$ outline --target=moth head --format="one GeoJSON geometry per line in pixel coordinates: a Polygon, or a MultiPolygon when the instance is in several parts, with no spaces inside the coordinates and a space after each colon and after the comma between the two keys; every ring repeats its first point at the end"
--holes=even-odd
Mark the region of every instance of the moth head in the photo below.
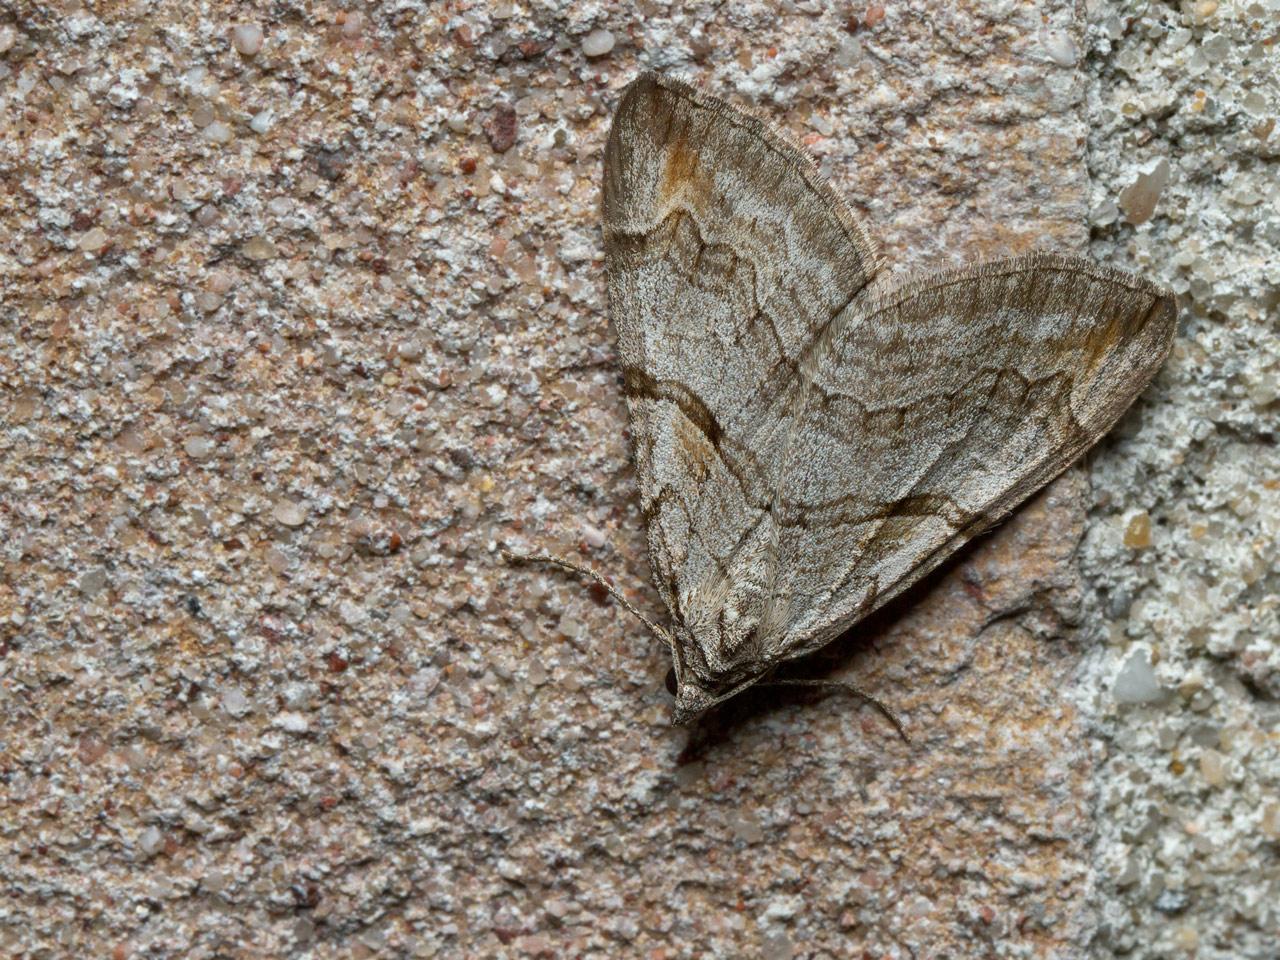
{"type": "Polygon", "coordinates": [[[760,678],[773,665],[764,655],[768,626],[775,618],[765,578],[739,566],[728,576],[718,577],[683,597],[681,608],[683,622],[674,639],[675,720],[676,724],[688,722],[715,704],[731,697],[760,678]]]}
{"type": "Polygon", "coordinates": [[[724,685],[704,684],[703,678],[687,674],[681,679],[679,670],[673,667],[668,676],[668,689],[673,691],[676,698],[672,717],[674,725],[682,725],[693,721],[713,706],[734,696],[757,681],[768,669],[724,685]]]}

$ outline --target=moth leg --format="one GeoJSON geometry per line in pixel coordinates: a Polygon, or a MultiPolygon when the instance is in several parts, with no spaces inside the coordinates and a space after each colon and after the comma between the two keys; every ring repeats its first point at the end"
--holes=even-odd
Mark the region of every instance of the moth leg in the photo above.
{"type": "Polygon", "coordinates": [[[614,587],[599,573],[593,569],[558,556],[547,554],[516,554],[501,548],[500,553],[507,562],[512,564],[527,563],[543,563],[560,567],[591,578],[604,589],[627,611],[643,623],[650,632],[670,648],[674,648],[673,639],[668,632],[651,621],[639,611],[614,587]]]}
{"type": "Polygon", "coordinates": [[[856,696],[864,702],[875,707],[893,726],[903,741],[910,745],[911,741],[902,724],[893,712],[883,703],[873,696],[848,683],[837,681],[793,679],[782,679],[780,680],[770,680],[760,684],[762,686],[790,686],[821,687],[839,689],[856,696]]]}

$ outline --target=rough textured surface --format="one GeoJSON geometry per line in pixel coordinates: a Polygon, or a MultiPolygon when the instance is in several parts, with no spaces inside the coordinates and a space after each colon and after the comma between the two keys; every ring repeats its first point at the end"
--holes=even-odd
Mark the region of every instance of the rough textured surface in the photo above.
{"type": "Polygon", "coordinates": [[[1080,693],[1098,720],[1108,756],[1099,776],[1098,901],[1103,916],[1097,952],[1151,958],[1183,955],[1215,960],[1275,957],[1280,937],[1280,648],[1280,454],[1275,443],[1280,390],[1280,169],[1280,53],[1277,49],[1280,3],[1098,3],[1094,7],[1088,102],[1095,256],[1145,272],[1175,288],[1182,302],[1182,334],[1162,375],[1094,462],[1092,511],[1081,560],[1089,579],[1091,651],[1080,693]]]}
{"type": "MultiPolygon", "coordinates": [[[[1082,655],[1069,627],[1079,600],[1072,556],[1085,522],[1082,474],[1073,471],[996,535],[815,668],[855,677],[905,714],[918,743],[904,748],[876,716],[846,701],[763,694],[696,733],[669,728],[664,657],[641,627],[574,580],[495,564],[498,542],[580,550],[654,616],[603,301],[598,213],[600,154],[614,93],[643,65],[676,69],[758,102],[805,142],[873,225],[898,268],[1027,250],[1083,251],[1090,217],[1129,188],[1164,136],[1200,137],[1201,149],[1165,151],[1191,262],[1174,263],[1158,165],[1122,202],[1147,225],[1103,229],[1097,253],[1167,270],[1198,303],[1182,361],[1102,466],[1087,569],[1117,611],[1116,653],[1171,645],[1154,670],[1171,690],[1204,678],[1225,772],[1196,835],[1197,770],[1215,771],[1199,724],[1164,748],[1158,707],[1118,709],[1107,764],[1129,795],[1103,782],[1102,869],[1139,819],[1138,876],[1118,894],[1143,919],[1183,875],[1150,861],[1209,840],[1218,859],[1193,908],[1248,956],[1264,956],[1266,870],[1275,878],[1275,741],[1264,739],[1275,589],[1263,425],[1268,414],[1267,265],[1234,236],[1246,221],[1274,265],[1274,203],[1226,201],[1241,184],[1266,196],[1275,98],[1255,102],[1233,46],[1201,73],[1224,76],[1217,126],[1157,127],[1138,149],[1118,122],[1096,122],[1096,198],[1085,174],[1084,35],[1069,3],[826,5],[509,4],[272,4],[269,21],[245,7],[196,1],[94,6],[9,3],[0,14],[1,455],[0,948],[20,956],[846,955],[1079,956],[1097,931],[1097,902],[1126,937],[1112,894],[1090,901],[1091,779],[1102,756],[1068,686],[1082,655]],[[1149,625],[1187,596],[1202,596],[1205,640],[1149,625]],[[1202,593],[1174,590],[1178,575],[1214,563],[1202,593]],[[1139,554],[1113,540],[1117,522],[1153,544],[1139,554]],[[1206,177],[1236,171],[1234,183],[1210,192],[1206,177]]],[[[1123,31],[1095,54],[1093,110],[1118,94],[1117,55],[1140,76],[1173,29],[1148,46],[1123,31]]],[[[1183,44],[1208,48],[1221,23],[1260,44],[1270,35],[1224,5],[1183,44]]],[[[1176,923],[1133,933],[1136,954],[1159,956],[1176,923]]],[[[1130,697],[1151,691],[1140,662],[1125,677],[1130,697]]]]}

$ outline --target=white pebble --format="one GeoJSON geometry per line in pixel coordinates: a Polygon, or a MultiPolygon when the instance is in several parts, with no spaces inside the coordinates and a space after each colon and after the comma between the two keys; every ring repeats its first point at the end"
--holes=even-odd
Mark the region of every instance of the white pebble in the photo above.
{"type": "Polygon", "coordinates": [[[358,604],[344,600],[339,605],[339,614],[344,622],[351,627],[357,627],[366,623],[369,618],[367,610],[358,604]]]}
{"type": "Polygon", "coordinates": [[[274,718],[273,725],[291,733],[306,733],[309,728],[309,719],[304,715],[294,712],[285,711],[280,713],[274,718]]]}
{"type": "Polygon", "coordinates": [[[397,352],[400,357],[409,361],[415,361],[419,359],[423,356],[425,348],[421,340],[417,338],[410,338],[400,343],[397,348],[397,352]]]}
{"type": "Polygon", "coordinates": [[[81,250],[87,253],[98,253],[108,245],[110,241],[108,236],[104,230],[98,227],[93,227],[80,237],[78,245],[81,250]]]}
{"type": "Polygon", "coordinates": [[[232,42],[235,50],[243,56],[250,57],[255,55],[261,50],[263,43],[263,32],[259,26],[252,24],[242,24],[234,27],[232,33],[232,42]]]}
{"type": "Polygon", "coordinates": [[[1143,704],[1157,702],[1163,698],[1164,692],[1144,650],[1135,650],[1118,672],[1113,688],[1113,696],[1118,704],[1143,704]]]}
{"type": "Polygon", "coordinates": [[[225,123],[221,121],[215,121],[204,128],[202,135],[204,139],[210,142],[220,144],[225,144],[231,141],[233,137],[232,129],[225,123]]]}
{"type": "Polygon", "coordinates": [[[286,526],[295,527],[305,522],[307,515],[305,507],[290,500],[279,500],[273,509],[273,517],[279,523],[286,526]]]}
{"type": "Polygon", "coordinates": [[[1078,50],[1072,38],[1064,32],[1054,31],[1046,35],[1044,42],[1046,52],[1052,61],[1060,67],[1067,68],[1074,66],[1078,58],[1078,50]]]}
{"type": "Polygon", "coordinates": [[[498,860],[496,865],[497,873],[502,877],[510,881],[519,881],[523,876],[523,871],[519,865],[508,859],[504,858],[498,860]]]}
{"type": "Polygon", "coordinates": [[[148,857],[155,856],[164,847],[164,835],[154,826],[149,826],[139,835],[138,842],[139,848],[144,855],[148,857]]]}
{"type": "Polygon", "coordinates": [[[1199,759],[1201,774],[1209,785],[1215,787],[1221,787],[1226,781],[1225,757],[1217,751],[1212,749],[1204,749],[1199,759]]]}
{"type": "Polygon", "coordinates": [[[1096,225],[1103,226],[1113,223],[1118,217],[1120,212],[1118,207],[1112,200],[1105,200],[1090,212],[1090,221],[1096,225]]]}
{"type": "Polygon", "coordinates": [[[259,135],[264,134],[270,130],[274,123],[275,118],[274,111],[268,108],[257,113],[250,121],[249,125],[251,130],[259,135]]]}
{"type": "Polygon", "coordinates": [[[281,692],[284,702],[291,710],[302,711],[309,709],[316,692],[315,688],[310,684],[297,682],[292,682],[285,685],[281,692]]]}
{"type": "Polygon", "coordinates": [[[581,48],[585,56],[592,58],[601,57],[611,52],[615,44],[615,37],[609,30],[599,29],[588,34],[582,43],[581,48]]]}
{"type": "Polygon", "coordinates": [[[244,716],[248,712],[250,705],[248,699],[240,688],[235,686],[229,686],[224,691],[221,698],[222,708],[230,715],[237,718],[244,716]]]}
{"type": "Polygon", "coordinates": [[[797,896],[779,896],[770,901],[763,913],[761,919],[765,922],[790,919],[800,912],[803,907],[803,901],[797,896]]]}
{"type": "Polygon", "coordinates": [[[201,459],[213,452],[215,445],[208,437],[196,435],[187,439],[184,444],[184,448],[188,456],[197,459],[201,459]]]}

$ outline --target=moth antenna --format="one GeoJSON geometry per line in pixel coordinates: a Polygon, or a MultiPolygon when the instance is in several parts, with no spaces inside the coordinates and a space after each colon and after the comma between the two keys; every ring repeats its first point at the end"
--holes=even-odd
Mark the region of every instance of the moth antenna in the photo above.
{"type": "Polygon", "coordinates": [[[771,680],[759,685],[764,686],[793,686],[837,688],[852,694],[867,703],[875,707],[893,726],[901,738],[908,744],[912,743],[902,724],[893,712],[883,703],[873,696],[848,683],[838,681],[793,679],[783,679],[781,680],[771,680]]]}
{"type": "Polygon", "coordinates": [[[516,554],[500,547],[501,556],[510,564],[531,563],[543,563],[560,567],[591,578],[604,589],[627,611],[643,623],[649,631],[670,648],[674,647],[673,639],[669,633],[649,619],[632,605],[621,592],[614,587],[596,570],[559,556],[547,554],[516,554]]]}

